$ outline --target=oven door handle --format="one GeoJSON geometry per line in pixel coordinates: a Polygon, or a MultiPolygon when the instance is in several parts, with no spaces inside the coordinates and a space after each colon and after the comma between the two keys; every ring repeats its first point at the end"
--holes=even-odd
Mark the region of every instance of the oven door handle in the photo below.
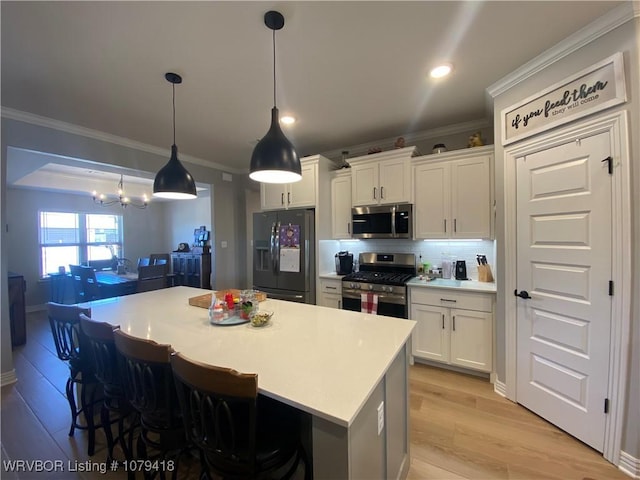
{"type": "Polygon", "coordinates": [[[382,302],[402,304],[406,303],[406,297],[403,295],[388,295],[383,293],[369,292],[345,292],[343,288],[342,297],[345,298],[361,300],[361,295],[367,293],[375,293],[378,297],[378,303],[382,302]]]}

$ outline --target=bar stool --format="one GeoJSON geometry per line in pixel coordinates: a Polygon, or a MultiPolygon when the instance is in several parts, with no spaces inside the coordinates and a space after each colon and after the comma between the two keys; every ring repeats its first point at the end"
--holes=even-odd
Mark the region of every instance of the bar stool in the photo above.
{"type": "Polygon", "coordinates": [[[135,428],[136,420],[133,408],[125,396],[119,372],[117,352],[114,341],[114,330],[119,328],[104,322],[98,322],[80,313],[80,321],[81,329],[87,340],[87,344],[92,356],[95,369],[95,376],[101,383],[103,387],[103,400],[101,408],[101,423],[104,429],[107,442],[108,452],[107,463],[114,459],[113,452],[117,440],[127,460],[132,459],[132,436],[129,434],[129,445],[125,440],[125,435],[135,428]],[[114,439],[111,427],[113,423],[117,423],[117,435],[114,439]]]}
{"type": "Polygon", "coordinates": [[[177,397],[170,361],[170,355],[173,351],[170,345],[162,345],[150,340],[135,338],[117,329],[114,333],[116,349],[119,353],[120,374],[126,396],[140,417],[140,434],[137,441],[137,460],[167,460],[171,459],[175,461],[172,478],[177,478],[179,461],[183,453],[187,452],[191,445],[187,439],[177,397]],[[150,450],[155,453],[149,457],[150,450]]]}
{"type": "Polygon", "coordinates": [[[170,356],[180,406],[185,424],[185,430],[190,439],[200,450],[201,465],[205,474],[210,478],[209,470],[223,478],[244,479],[279,478],[288,479],[296,472],[301,457],[305,462],[305,478],[310,478],[310,467],[300,441],[300,418],[298,410],[258,394],[257,374],[244,374],[231,369],[207,365],[189,359],[179,353],[170,356]]]}
{"type": "Polygon", "coordinates": [[[66,383],[65,390],[71,413],[71,424],[68,436],[73,436],[75,429],[88,430],[88,455],[92,456],[95,451],[95,430],[102,425],[95,425],[93,406],[102,400],[99,395],[100,385],[94,374],[94,368],[85,338],[80,327],[80,315],[90,315],[90,309],[81,308],[76,305],[66,305],[51,302],[47,304],[48,317],[58,358],[68,364],[70,373],[66,383]],[[77,385],[79,389],[79,397],[80,409],[78,409],[75,391],[77,385]],[[85,426],[79,423],[80,414],[85,417],[85,426]]]}

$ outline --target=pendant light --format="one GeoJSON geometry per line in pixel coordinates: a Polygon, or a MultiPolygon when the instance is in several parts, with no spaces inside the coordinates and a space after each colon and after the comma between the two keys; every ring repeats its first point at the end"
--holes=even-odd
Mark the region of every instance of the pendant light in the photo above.
{"type": "Polygon", "coordinates": [[[170,72],[165,74],[166,80],[172,84],[173,92],[173,143],[171,147],[171,157],[167,163],[157,174],[154,181],[153,195],[159,197],[171,199],[192,199],[197,197],[196,189],[194,179],[178,159],[177,154],[177,147],[175,143],[175,85],[182,83],[182,79],[180,75],[170,72]]]}
{"type": "Polygon", "coordinates": [[[276,106],[276,75],[275,52],[275,31],[284,28],[284,17],[278,11],[268,11],[264,17],[264,24],[273,31],[273,87],[274,105],[271,112],[271,126],[266,135],[258,142],[252,154],[250,166],[250,178],[256,181],[264,183],[291,183],[301,180],[301,165],[297,154],[293,146],[283,133],[280,127],[278,110],[276,106]]]}

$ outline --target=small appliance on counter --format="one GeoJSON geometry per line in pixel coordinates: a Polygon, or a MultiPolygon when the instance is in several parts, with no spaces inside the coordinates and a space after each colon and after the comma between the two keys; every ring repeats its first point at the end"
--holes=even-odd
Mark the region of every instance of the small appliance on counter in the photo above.
{"type": "Polygon", "coordinates": [[[339,275],[350,275],[353,271],[353,254],[346,251],[342,251],[335,254],[336,273],[339,275]]]}
{"type": "Polygon", "coordinates": [[[455,263],[455,279],[458,280],[468,280],[467,273],[466,261],[462,260],[457,260],[455,263]]]}

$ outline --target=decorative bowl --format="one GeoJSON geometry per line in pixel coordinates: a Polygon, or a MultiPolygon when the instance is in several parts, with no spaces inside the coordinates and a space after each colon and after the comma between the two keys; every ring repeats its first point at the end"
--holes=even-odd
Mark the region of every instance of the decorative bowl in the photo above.
{"type": "Polygon", "coordinates": [[[250,319],[252,327],[262,327],[267,325],[270,321],[273,315],[273,312],[263,310],[257,311],[252,313],[250,319]]]}

